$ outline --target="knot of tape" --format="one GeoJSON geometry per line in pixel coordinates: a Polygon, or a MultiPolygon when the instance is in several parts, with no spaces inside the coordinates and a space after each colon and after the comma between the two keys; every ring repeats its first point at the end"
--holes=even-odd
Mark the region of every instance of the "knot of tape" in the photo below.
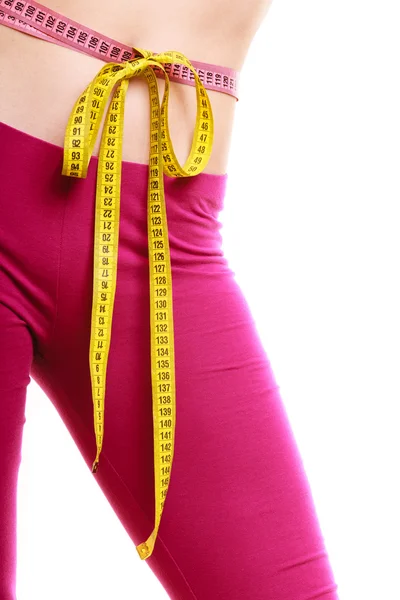
{"type": "Polygon", "coordinates": [[[149,51],[142,51],[146,55],[143,57],[137,57],[124,62],[125,78],[129,78],[141,75],[148,67],[153,66],[158,66],[162,64],[162,55],[152,53],[149,51]]]}

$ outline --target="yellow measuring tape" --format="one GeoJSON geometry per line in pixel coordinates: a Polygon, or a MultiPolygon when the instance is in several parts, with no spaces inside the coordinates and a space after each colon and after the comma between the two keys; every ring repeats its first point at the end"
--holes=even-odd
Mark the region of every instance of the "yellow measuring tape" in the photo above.
{"type": "Polygon", "coordinates": [[[203,171],[211,156],[214,128],[211,104],[206,91],[190,61],[181,53],[173,51],[157,54],[138,48],[132,48],[144,57],[122,63],[109,63],[103,67],[77,100],[69,117],[64,144],[63,175],[85,178],[105,106],[117,83],[108,109],[102,134],[97,173],[92,316],[90,348],[89,352],[97,452],[92,468],[93,473],[97,472],[104,433],[104,407],[107,364],[111,338],[112,318],[116,288],[119,232],[121,169],[125,95],[130,77],[145,76],[148,82],[151,108],[148,201],[148,238],[150,293],[151,364],[153,411],[155,496],[156,504],[155,527],[147,540],[136,547],[141,559],[146,559],[152,554],[169,485],[173,458],[176,414],[172,288],[169,242],[164,194],[163,174],[174,177],[191,177],[203,171]],[[192,70],[196,80],[197,118],[190,155],[182,168],[174,153],[169,133],[168,118],[169,78],[163,66],[166,63],[182,63],[192,70]],[[157,80],[153,71],[153,65],[165,72],[165,90],[161,108],[157,80]]]}

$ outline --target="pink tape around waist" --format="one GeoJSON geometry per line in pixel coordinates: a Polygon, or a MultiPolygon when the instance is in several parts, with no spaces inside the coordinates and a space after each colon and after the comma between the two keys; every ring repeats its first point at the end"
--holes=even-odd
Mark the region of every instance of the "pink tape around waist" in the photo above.
{"type": "MultiPolygon", "coordinates": [[[[43,5],[33,1],[29,2],[22,0],[0,0],[0,25],[4,25],[41,39],[97,57],[106,62],[121,62],[140,57],[133,49],[89,28],[50,9],[43,5]]],[[[239,72],[229,68],[192,60],[189,58],[201,81],[205,88],[229,94],[238,99],[239,72]]],[[[195,86],[195,78],[191,70],[185,65],[167,63],[164,67],[170,80],[188,85],[195,86]]],[[[153,69],[156,76],[160,78],[166,78],[162,70],[154,65],[153,69]]]]}

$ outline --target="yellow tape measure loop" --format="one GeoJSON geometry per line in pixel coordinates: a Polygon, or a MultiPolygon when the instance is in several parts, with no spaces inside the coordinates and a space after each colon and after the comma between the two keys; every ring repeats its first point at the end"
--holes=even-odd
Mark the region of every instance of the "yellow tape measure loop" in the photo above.
{"type": "Polygon", "coordinates": [[[156,511],[154,529],[146,541],[136,547],[141,559],[147,559],[153,552],[170,481],[173,460],[176,416],[175,363],[173,312],[172,277],[167,219],[165,203],[163,174],[175,177],[193,176],[203,171],[211,155],[213,139],[213,115],[207,93],[190,61],[183,54],[173,51],[157,54],[144,49],[132,48],[144,57],[121,63],[109,63],[101,69],[77,100],[68,120],[64,143],[63,175],[85,178],[106,104],[111,96],[102,133],[98,163],[96,192],[92,314],[89,356],[97,453],[92,468],[93,473],[97,472],[104,434],[104,404],[106,389],[106,376],[111,337],[113,312],[117,277],[124,108],[126,92],[131,77],[145,76],[149,87],[150,103],[150,139],[148,205],[148,235],[150,302],[151,367],[153,410],[154,466],[156,511]],[[168,122],[169,77],[162,63],[183,63],[193,71],[196,81],[197,112],[196,123],[190,155],[182,168],[172,148],[168,122]],[[154,65],[165,71],[165,89],[161,108],[156,75],[153,70],[154,65]]]}
{"type": "MultiPolygon", "coordinates": [[[[164,170],[165,175],[177,177],[181,176],[186,177],[198,174],[204,170],[211,156],[214,133],[212,107],[207,92],[200,80],[196,71],[187,58],[180,53],[173,51],[169,51],[161,54],[154,55],[150,63],[154,63],[165,72],[165,87],[161,110],[162,119],[161,123],[162,129],[162,137],[166,150],[163,154],[164,170]],[[169,80],[168,75],[161,62],[168,63],[183,64],[190,68],[194,75],[196,82],[197,112],[196,117],[196,123],[190,153],[183,168],[180,164],[174,152],[169,131],[168,120],[169,80]]],[[[143,50],[136,48],[134,49],[143,52],[143,50]]]]}

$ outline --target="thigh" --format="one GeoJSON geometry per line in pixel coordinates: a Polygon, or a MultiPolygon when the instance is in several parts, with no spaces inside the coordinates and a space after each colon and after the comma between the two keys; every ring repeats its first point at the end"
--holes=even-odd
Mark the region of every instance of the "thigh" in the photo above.
{"type": "MultiPolygon", "coordinates": [[[[29,372],[33,356],[33,344],[28,325],[7,304],[0,301],[0,566],[0,597],[4,600],[15,600],[16,596],[17,523],[17,486],[21,457],[23,430],[26,420],[25,416],[26,394],[27,387],[30,381],[29,372]]],[[[6,303],[6,289],[3,284],[1,291],[3,299],[6,303]]]]}
{"type": "MultiPolygon", "coordinates": [[[[168,192],[167,198],[173,281],[176,384],[176,437],[170,484],[154,551],[147,562],[172,599],[233,600],[251,597],[255,600],[337,600],[336,588],[304,468],[269,359],[263,347],[246,300],[222,253],[217,212],[211,200],[199,195],[168,192]]],[[[119,268],[107,378],[103,448],[96,479],[135,545],[145,541],[154,527],[154,486],[149,294],[145,195],[137,191],[128,203],[128,189],[122,194],[119,268]]],[[[58,315],[54,335],[46,353],[35,362],[33,375],[57,408],[90,469],[96,454],[89,361],[91,303],[92,219],[82,206],[85,198],[94,192],[89,176],[86,191],[76,196],[66,214],[59,288],[58,315]],[[71,216],[80,213],[80,235],[71,216]]]]}
{"type": "Polygon", "coordinates": [[[336,587],[318,521],[310,488],[292,429],[269,360],[258,335],[254,321],[243,293],[230,272],[213,277],[198,273],[190,286],[181,287],[177,309],[177,438],[170,495],[167,499],[160,534],[198,599],[309,600],[319,598],[337,600],[336,587]]]}

